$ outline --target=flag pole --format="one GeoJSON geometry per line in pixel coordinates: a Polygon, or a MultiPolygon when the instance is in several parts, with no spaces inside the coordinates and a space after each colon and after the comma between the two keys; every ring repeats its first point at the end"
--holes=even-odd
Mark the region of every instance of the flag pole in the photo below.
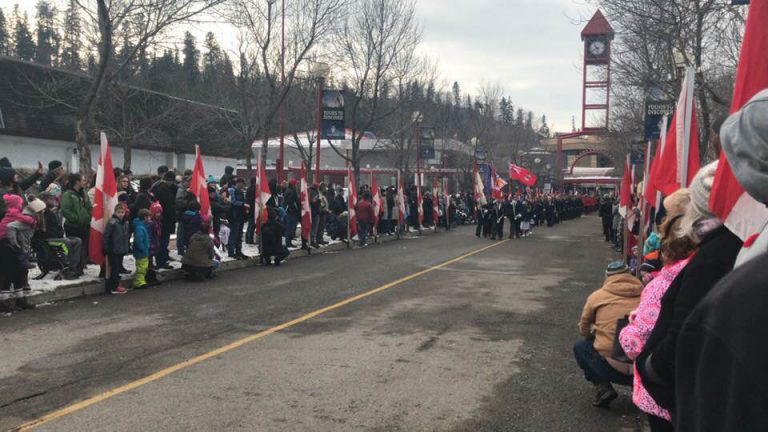
{"type": "Polygon", "coordinates": [[[638,202],[640,206],[640,225],[639,241],[637,257],[636,276],[640,277],[640,266],[643,260],[643,251],[647,228],[645,222],[646,215],[649,210],[647,203],[645,203],[645,194],[647,187],[649,172],[649,168],[651,161],[652,140],[649,139],[647,143],[644,168],[643,187],[638,202]]]}
{"type": "Polygon", "coordinates": [[[350,170],[348,168],[347,185],[348,194],[347,203],[347,231],[346,235],[347,239],[347,249],[351,248],[351,223],[350,202],[352,195],[350,178],[351,174],[350,170]]]}
{"type": "Polygon", "coordinates": [[[695,75],[693,67],[689,66],[686,71],[685,87],[684,89],[686,98],[685,103],[684,141],[683,142],[683,158],[681,168],[681,177],[679,180],[681,188],[687,187],[688,171],[689,167],[688,162],[690,151],[692,127],[693,103],[693,95],[695,87],[695,75]]]}

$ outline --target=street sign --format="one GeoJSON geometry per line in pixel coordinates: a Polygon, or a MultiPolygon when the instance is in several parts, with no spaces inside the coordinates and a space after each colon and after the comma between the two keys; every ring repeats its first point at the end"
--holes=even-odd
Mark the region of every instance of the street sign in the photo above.
{"type": "Polygon", "coordinates": [[[322,101],[322,123],[321,127],[322,133],[320,138],[328,140],[345,140],[344,105],[344,97],[342,92],[338,90],[324,90],[322,101]]]}
{"type": "Polygon", "coordinates": [[[645,140],[652,140],[659,139],[661,122],[664,115],[670,115],[674,112],[675,106],[673,102],[669,101],[647,101],[645,107],[645,140]]]}
{"type": "Polygon", "coordinates": [[[420,157],[425,160],[431,160],[435,158],[435,129],[428,127],[419,127],[420,151],[420,157]]]}

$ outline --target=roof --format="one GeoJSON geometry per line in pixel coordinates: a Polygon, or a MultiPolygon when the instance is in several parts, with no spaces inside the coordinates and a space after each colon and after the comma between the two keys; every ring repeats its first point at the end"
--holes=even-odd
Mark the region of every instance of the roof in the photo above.
{"type": "Polygon", "coordinates": [[[601,11],[598,9],[587,25],[581,33],[582,40],[589,36],[607,35],[613,38],[615,32],[601,11]]]}

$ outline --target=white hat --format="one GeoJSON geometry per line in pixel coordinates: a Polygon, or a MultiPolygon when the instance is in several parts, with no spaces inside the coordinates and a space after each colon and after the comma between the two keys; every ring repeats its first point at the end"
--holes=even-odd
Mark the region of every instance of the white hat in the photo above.
{"type": "Polygon", "coordinates": [[[28,204],[27,207],[35,213],[39,213],[43,211],[46,207],[46,205],[42,200],[38,199],[31,199],[28,204]]]}

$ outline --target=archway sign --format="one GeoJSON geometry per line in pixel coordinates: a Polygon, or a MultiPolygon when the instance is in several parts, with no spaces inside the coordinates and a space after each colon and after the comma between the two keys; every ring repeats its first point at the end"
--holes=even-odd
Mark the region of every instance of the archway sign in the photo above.
{"type": "Polygon", "coordinates": [[[605,157],[611,161],[613,168],[617,168],[618,166],[615,160],[611,154],[604,150],[596,149],[588,149],[580,153],[577,157],[572,163],[568,171],[570,175],[573,175],[574,168],[575,168],[580,160],[588,156],[596,155],[600,155],[605,157]]]}

